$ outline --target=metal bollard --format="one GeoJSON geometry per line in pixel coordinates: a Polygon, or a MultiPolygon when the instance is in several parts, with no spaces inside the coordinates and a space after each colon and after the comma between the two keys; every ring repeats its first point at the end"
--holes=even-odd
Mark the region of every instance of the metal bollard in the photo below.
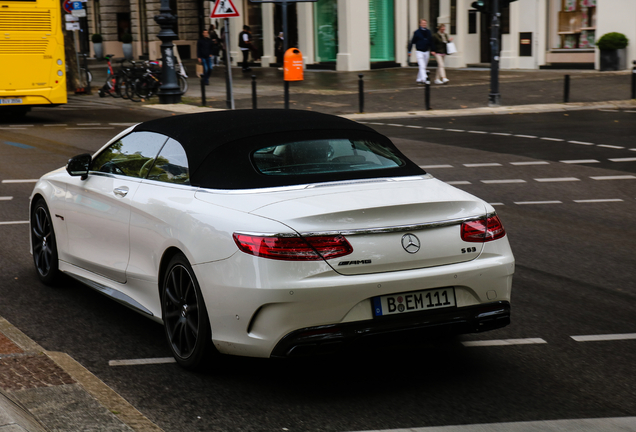
{"type": "Polygon", "coordinates": [[[431,110],[430,101],[430,81],[427,80],[425,83],[425,92],[424,90],[425,98],[425,109],[427,110],[431,110]]]}
{"type": "Polygon", "coordinates": [[[634,66],[632,71],[631,88],[631,97],[632,99],[636,99],[636,60],[634,61],[633,62],[634,66]]]}
{"type": "Polygon", "coordinates": [[[563,99],[564,103],[569,103],[570,87],[570,75],[565,75],[564,78],[564,94],[563,99]]]}
{"type": "Polygon", "coordinates": [[[364,89],[363,74],[359,74],[359,102],[359,112],[362,113],[364,112],[364,89]]]}
{"type": "Polygon", "coordinates": [[[257,99],[256,80],[256,76],[254,75],[252,75],[252,109],[257,109],[257,99]]]}
{"type": "Polygon", "coordinates": [[[201,92],[202,106],[205,107],[206,105],[206,93],[204,79],[202,75],[200,81],[201,88],[201,92]]]}
{"type": "Polygon", "coordinates": [[[284,109],[289,109],[289,102],[290,104],[289,97],[289,81],[285,81],[284,84],[284,109]]]}

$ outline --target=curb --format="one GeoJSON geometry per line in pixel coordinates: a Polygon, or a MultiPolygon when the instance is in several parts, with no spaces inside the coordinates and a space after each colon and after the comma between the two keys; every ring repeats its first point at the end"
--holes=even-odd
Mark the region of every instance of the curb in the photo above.
{"type": "Polygon", "coordinates": [[[117,393],[66,353],[47,351],[3,318],[0,316],[0,347],[5,347],[0,352],[0,394],[0,431],[6,426],[11,430],[21,430],[38,432],[50,430],[98,430],[121,431],[162,432],[162,429],[153,423],[117,393]]]}

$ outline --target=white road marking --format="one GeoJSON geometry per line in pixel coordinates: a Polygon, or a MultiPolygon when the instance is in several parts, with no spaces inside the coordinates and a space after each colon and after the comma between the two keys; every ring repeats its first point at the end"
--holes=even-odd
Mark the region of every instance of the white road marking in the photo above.
{"type": "Polygon", "coordinates": [[[455,129],[446,129],[446,131],[455,132],[465,132],[465,130],[455,129]]]}
{"type": "Polygon", "coordinates": [[[580,179],[572,177],[564,177],[560,178],[535,178],[534,180],[538,182],[563,182],[580,181],[580,179]]]}
{"type": "Polygon", "coordinates": [[[513,135],[516,137],[525,138],[534,139],[538,138],[537,136],[525,135],[517,134],[513,135]]]}
{"type": "Polygon", "coordinates": [[[494,203],[488,203],[492,206],[501,206],[505,205],[504,203],[496,202],[494,203]]]}
{"type": "Polygon", "coordinates": [[[9,179],[5,180],[2,180],[3,185],[4,184],[15,183],[35,183],[39,180],[35,179],[9,179]]]}
{"type": "Polygon", "coordinates": [[[591,179],[596,180],[621,180],[636,179],[636,176],[632,175],[620,175],[618,176],[594,176],[590,177],[591,179]]]}
{"type": "Polygon", "coordinates": [[[126,366],[139,365],[162,364],[174,363],[177,361],[172,357],[167,357],[163,358],[151,358],[141,359],[119,360],[109,360],[109,366],[126,366]]]}
{"type": "Polygon", "coordinates": [[[636,157],[633,157],[629,158],[613,158],[609,159],[610,161],[615,162],[632,162],[636,161],[636,157]]]}
{"type": "Polygon", "coordinates": [[[488,134],[488,132],[484,131],[467,131],[468,133],[479,134],[488,134]]]}
{"type": "Polygon", "coordinates": [[[539,338],[526,338],[522,339],[508,339],[496,340],[474,341],[463,341],[462,344],[467,347],[488,346],[501,346],[516,345],[539,344],[547,344],[546,340],[539,338]]]}
{"type": "Polygon", "coordinates": [[[623,200],[621,199],[590,199],[586,200],[574,200],[575,203],[595,203],[614,202],[623,202],[623,200]]]}
{"type": "Polygon", "coordinates": [[[636,333],[631,333],[629,334],[616,334],[594,335],[571,336],[571,338],[578,342],[599,341],[622,340],[629,340],[636,339],[636,333]]]}
{"type": "Polygon", "coordinates": [[[12,200],[13,198],[13,196],[0,196],[0,201],[5,201],[12,200]]]}
{"type": "Polygon", "coordinates": [[[569,164],[576,164],[595,163],[600,163],[600,161],[592,159],[583,159],[579,160],[562,160],[558,162],[569,164]]]}
{"type": "Polygon", "coordinates": [[[79,126],[99,126],[102,124],[100,123],[79,123],[75,125],[79,126]]]}
{"type": "Polygon", "coordinates": [[[30,127],[34,127],[34,125],[9,125],[9,127],[24,128],[30,127]]]}
{"type": "Polygon", "coordinates": [[[420,126],[412,125],[407,125],[404,127],[411,128],[415,128],[420,129],[424,127],[420,126]]]}
{"type": "Polygon", "coordinates": [[[27,128],[11,127],[0,127],[0,129],[9,130],[24,130],[27,128]]]}
{"type": "Polygon", "coordinates": [[[387,126],[402,127],[404,126],[400,124],[387,124],[387,126]]]}
{"type": "Polygon", "coordinates": [[[452,185],[466,185],[473,184],[469,181],[448,181],[447,184],[452,185]]]}
{"type": "Polygon", "coordinates": [[[433,127],[426,127],[426,129],[431,130],[441,131],[445,130],[443,128],[433,127]]]}
{"type": "Polygon", "coordinates": [[[68,127],[65,129],[70,130],[111,130],[115,128],[113,127],[68,127]]]}
{"type": "Polygon", "coordinates": [[[593,143],[585,142],[571,140],[567,142],[570,143],[582,145],[594,145],[593,143]]]}
{"type": "Polygon", "coordinates": [[[510,133],[498,133],[495,132],[491,133],[491,135],[504,136],[512,136],[512,134],[510,133]]]}
{"type": "Polygon", "coordinates": [[[370,122],[367,124],[376,125],[384,125],[384,123],[376,122],[370,122]]]}
{"type": "Polygon", "coordinates": [[[498,179],[496,180],[480,180],[482,183],[487,184],[500,184],[519,183],[527,183],[526,180],[520,179],[498,179]]]}
{"type": "Polygon", "coordinates": [[[559,142],[565,141],[564,139],[554,138],[546,137],[542,137],[539,139],[543,140],[559,142]]]}
{"type": "Polygon", "coordinates": [[[501,164],[497,163],[477,163],[475,164],[462,164],[466,167],[491,167],[502,166],[501,164]]]}
{"type": "Polygon", "coordinates": [[[601,147],[613,149],[623,149],[625,148],[621,146],[609,145],[603,144],[599,144],[596,146],[601,147]]]}
{"type": "Polygon", "coordinates": [[[453,168],[453,166],[451,165],[423,165],[419,167],[423,169],[434,169],[449,168],[453,168]]]}
{"type": "Polygon", "coordinates": [[[529,161],[525,162],[510,162],[511,165],[519,166],[538,165],[549,165],[549,162],[543,161],[529,161]]]}
{"type": "Polygon", "coordinates": [[[42,126],[46,127],[65,127],[69,125],[66,124],[46,124],[42,126]]]}
{"type": "Polygon", "coordinates": [[[30,222],[28,221],[8,221],[4,222],[0,222],[0,225],[8,225],[23,224],[27,224],[30,222]]]}
{"type": "Polygon", "coordinates": [[[529,201],[519,202],[515,202],[515,204],[520,205],[533,205],[552,204],[562,204],[562,201],[559,201],[555,200],[553,201],[529,201]]]}

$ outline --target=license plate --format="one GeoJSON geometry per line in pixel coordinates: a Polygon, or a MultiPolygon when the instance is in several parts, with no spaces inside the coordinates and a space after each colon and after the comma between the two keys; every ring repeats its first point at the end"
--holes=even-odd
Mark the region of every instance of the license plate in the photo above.
{"type": "Polygon", "coordinates": [[[432,289],[374,297],[373,300],[373,313],[375,317],[405,313],[451,307],[457,306],[453,287],[446,288],[432,289]]]}
{"type": "Polygon", "coordinates": [[[0,98],[0,104],[22,104],[22,99],[18,98],[10,99],[4,99],[0,98]]]}

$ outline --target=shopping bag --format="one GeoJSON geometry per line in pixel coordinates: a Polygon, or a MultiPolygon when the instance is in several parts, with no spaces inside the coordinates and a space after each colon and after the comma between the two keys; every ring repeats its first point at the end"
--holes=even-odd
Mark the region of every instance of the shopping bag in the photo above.
{"type": "Polygon", "coordinates": [[[457,52],[456,46],[455,46],[454,42],[448,42],[447,45],[447,54],[453,54],[457,52]]]}
{"type": "Polygon", "coordinates": [[[200,77],[201,76],[204,74],[204,69],[202,64],[196,64],[196,76],[200,77]]]}

